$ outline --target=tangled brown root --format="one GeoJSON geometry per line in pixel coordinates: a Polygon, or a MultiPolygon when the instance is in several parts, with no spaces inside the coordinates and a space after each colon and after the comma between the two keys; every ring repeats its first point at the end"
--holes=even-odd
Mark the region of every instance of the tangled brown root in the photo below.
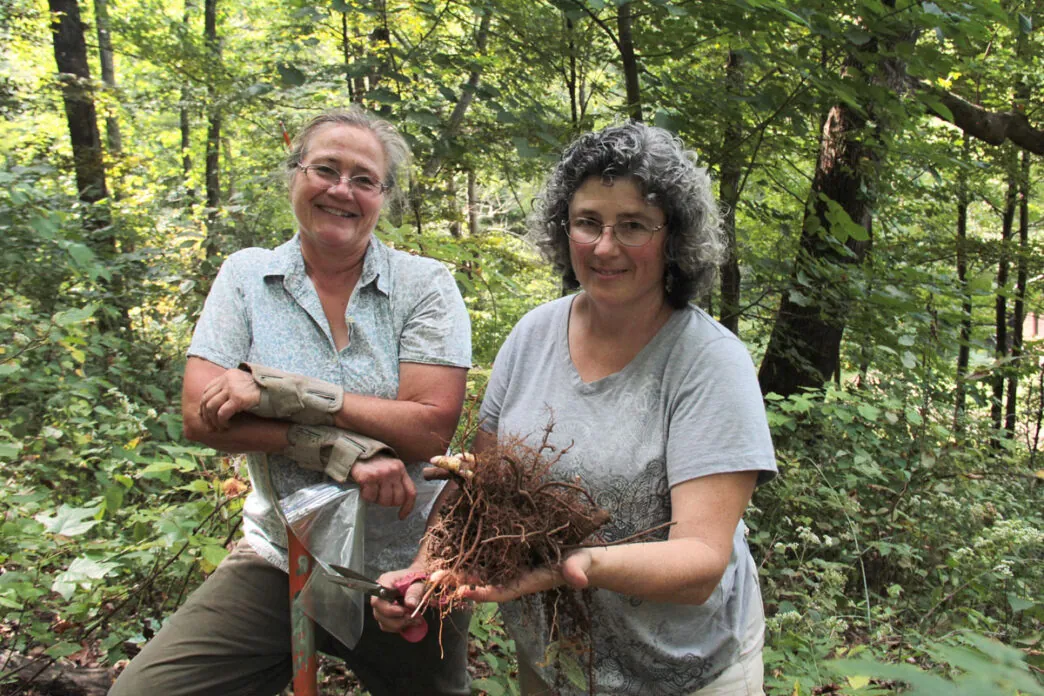
{"type": "Polygon", "coordinates": [[[450,473],[458,485],[457,490],[445,501],[425,536],[429,572],[444,571],[447,576],[473,584],[504,586],[518,579],[524,572],[537,567],[557,567],[568,550],[577,547],[609,520],[609,514],[598,507],[578,479],[572,482],[553,479],[548,475],[570,448],[557,448],[548,441],[554,425],[552,420],[546,427],[540,447],[533,449],[518,437],[508,438],[486,452],[434,458],[432,464],[450,473]]]}

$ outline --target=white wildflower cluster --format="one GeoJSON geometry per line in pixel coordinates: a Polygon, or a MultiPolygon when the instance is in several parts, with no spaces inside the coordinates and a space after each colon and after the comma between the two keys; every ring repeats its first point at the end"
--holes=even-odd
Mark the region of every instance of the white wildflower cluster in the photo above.
{"type": "Polygon", "coordinates": [[[973,555],[974,551],[969,547],[965,546],[957,549],[951,554],[951,558],[958,563],[973,555]]]}
{"type": "Polygon", "coordinates": [[[801,526],[797,528],[798,539],[803,542],[810,545],[817,546],[821,545],[822,541],[819,536],[814,533],[809,526],[801,526]]]}
{"type": "Polygon", "coordinates": [[[802,623],[803,618],[801,614],[795,610],[789,610],[787,611],[778,613],[775,615],[766,619],[767,629],[771,632],[778,632],[786,629],[795,627],[802,623]]]}
{"type": "Polygon", "coordinates": [[[1000,519],[992,526],[984,530],[974,544],[976,549],[981,550],[998,547],[1010,548],[1035,547],[1044,543],[1044,531],[1023,520],[1014,520],[1000,519]]]}
{"type": "Polygon", "coordinates": [[[993,572],[1001,578],[1012,578],[1014,575],[1012,571],[1012,562],[1009,560],[1003,560],[993,567],[993,572]]]}

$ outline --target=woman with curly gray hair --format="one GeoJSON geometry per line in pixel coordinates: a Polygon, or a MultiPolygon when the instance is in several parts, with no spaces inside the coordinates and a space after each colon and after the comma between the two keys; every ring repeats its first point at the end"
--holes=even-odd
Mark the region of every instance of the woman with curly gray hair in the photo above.
{"type": "MultiPolygon", "coordinates": [[[[607,545],[570,551],[558,566],[532,569],[511,587],[469,587],[464,577],[460,592],[476,600],[500,602],[505,625],[517,646],[522,694],[584,692],[569,680],[549,641],[562,617],[542,593],[558,587],[601,590],[590,594],[593,653],[591,694],[762,694],[764,618],[754,562],[746,543],[742,515],[756,486],[774,477],[777,467],[752,360],[737,338],[688,300],[712,279],[722,250],[717,212],[707,176],[677,138],[663,130],[631,122],[582,136],[568,148],[552,172],[534,218],[544,246],[568,284],[581,290],[537,308],[521,319],[497,355],[480,413],[482,426],[472,447],[479,452],[518,435],[538,449],[550,417],[555,423],[548,440],[562,456],[551,475],[568,482],[579,480],[612,518],[600,531],[607,545]],[[636,535],[658,527],[666,531],[635,542],[636,535]]],[[[383,602],[373,603],[384,630],[401,630],[406,610],[383,602]]],[[[418,587],[407,594],[406,606],[418,601],[418,587]]]]}

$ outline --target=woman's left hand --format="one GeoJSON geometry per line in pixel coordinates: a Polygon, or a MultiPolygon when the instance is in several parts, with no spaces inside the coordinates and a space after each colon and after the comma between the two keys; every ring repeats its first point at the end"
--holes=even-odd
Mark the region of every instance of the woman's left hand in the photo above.
{"type": "MultiPolygon", "coordinates": [[[[567,585],[574,589],[582,589],[590,584],[589,572],[593,563],[593,555],[591,549],[582,548],[569,553],[564,559],[560,567],[556,569],[542,567],[529,570],[508,586],[493,586],[489,585],[466,588],[461,592],[463,596],[476,602],[492,602],[501,603],[511,601],[525,595],[546,591],[562,585],[567,585]]],[[[439,572],[432,575],[432,581],[440,581],[439,572]]]]}
{"type": "Polygon", "coordinates": [[[228,430],[230,419],[236,414],[249,409],[260,403],[261,395],[260,388],[249,373],[238,369],[229,369],[207,384],[202,393],[199,404],[199,414],[203,424],[216,431],[228,430]]]}

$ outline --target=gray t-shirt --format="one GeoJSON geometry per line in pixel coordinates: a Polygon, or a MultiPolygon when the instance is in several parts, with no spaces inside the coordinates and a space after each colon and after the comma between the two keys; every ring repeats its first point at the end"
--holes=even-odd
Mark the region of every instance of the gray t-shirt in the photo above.
{"type": "MultiPolygon", "coordinates": [[[[372,236],[360,277],[346,310],[350,344],[338,352],[315,288],[306,273],[297,235],[275,249],[248,248],[228,256],[212,286],[187,353],[229,369],[247,361],[336,383],[349,392],[392,399],[398,394],[399,362],[471,367],[470,321],[454,279],[439,261],[392,250],[372,236]]],[[[419,494],[414,510],[404,522],[397,519],[398,509],[371,505],[366,510],[365,561],[367,572],[373,575],[410,564],[425,526],[427,506],[441,486],[421,479],[422,466],[409,466],[419,494]]],[[[257,491],[262,459],[257,455],[247,456],[254,487],[244,507],[244,536],[263,558],[286,570],[286,532],[268,503],[257,491]]],[[[302,469],[285,456],[269,456],[273,484],[280,499],[312,483],[331,480],[320,472],[302,469]]]]}
{"type": "MultiPolygon", "coordinates": [[[[669,491],[677,483],[714,473],[759,470],[759,484],[776,475],[775,459],[764,409],[751,358],[738,339],[704,312],[693,307],[675,311],[658,333],[623,370],[591,383],[583,383],[569,355],[567,332],[572,296],[537,307],[520,321],[498,353],[481,410],[483,428],[500,436],[523,435],[530,444],[537,444],[552,412],[555,422],[551,444],[571,447],[552,475],[571,481],[575,475],[613,517],[601,533],[607,541],[621,539],[671,519],[669,491]]],[[[594,590],[592,607],[597,694],[686,694],[706,686],[737,658],[748,616],[761,603],[754,563],[740,522],[734,535],[732,556],[721,581],[708,601],[700,606],[653,602],[605,590],[594,590]]],[[[548,683],[569,691],[568,682],[552,673],[553,665],[543,666],[548,634],[543,598],[537,594],[501,606],[505,623],[519,650],[548,683]]]]}

